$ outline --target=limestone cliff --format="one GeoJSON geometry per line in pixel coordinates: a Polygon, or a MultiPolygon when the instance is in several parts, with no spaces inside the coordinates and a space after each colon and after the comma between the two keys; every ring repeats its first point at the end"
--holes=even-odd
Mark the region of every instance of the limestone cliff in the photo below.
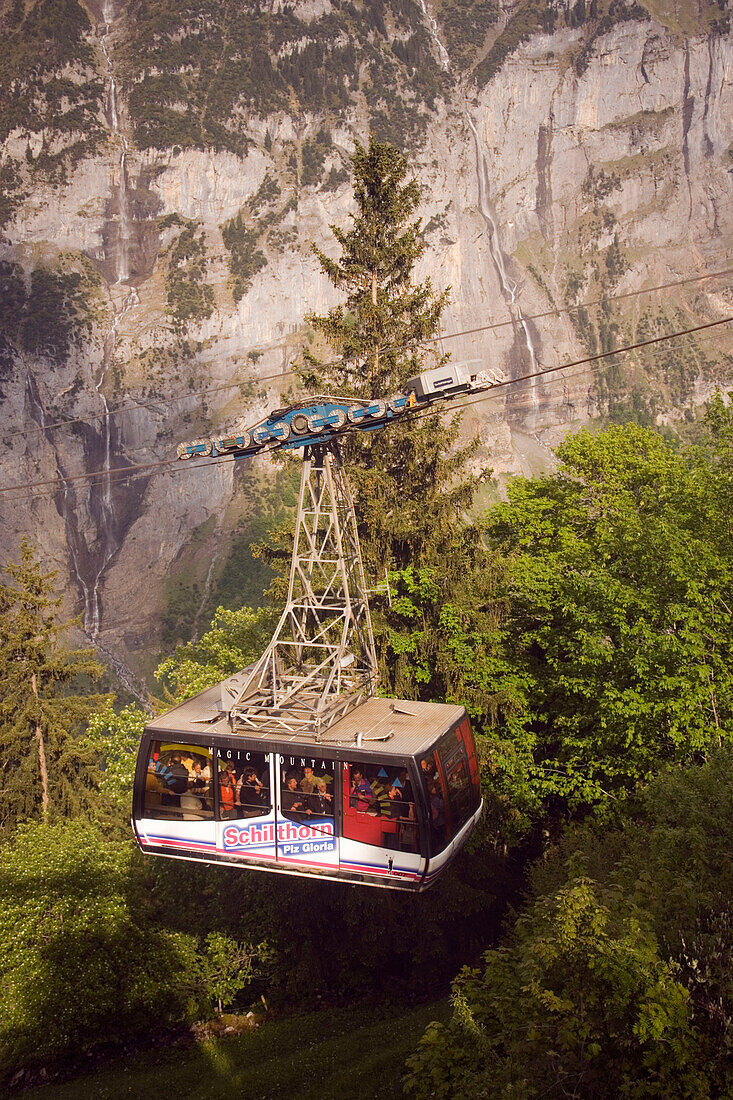
{"type": "MultiPolygon", "coordinates": [[[[85,632],[123,666],[146,670],[172,589],[189,586],[189,618],[205,603],[249,518],[254,473],[227,465],[196,471],[154,465],[175,454],[175,442],[261,415],[294,383],[289,371],[309,335],[304,317],[336,301],[308,249],[311,240],[330,250],[329,223],[346,224],[350,207],[348,153],[370,128],[407,146],[425,190],[425,268],[437,287],[452,286],[443,346],[458,360],[481,360],[516,377],[733,312],[730,276],[692,283],[598,307],[588,303],[730,267],[732,248],[733,39],[724,9],[708,4],[586,5],[403,2],[355,4],[320,0],[252,7],[209,0],[178,13],[150,0],[109,0],[84,8],[65,0],[68,35],[49,30],[46,0],[25,12],[6,2],[3,19],[13,45],[0,106],[4,148],[0,172],[3,428],[2,485],[49,481],[47,487],[0,496],[2,556],[14,553],[21,532],[29,531],[66,581],[69,609],[82,612],[85,632]],[[134,477],[83,475],[143,465],[134,477]]],[[[561,432],[595,417],[631,417],[657,423],[689,420],[711,389],[731,375],[731,339],[719,328],[712,334],[526,382],[468,410],[465,430],[479,430],[498,474],[544,467],[561,432]]]]}

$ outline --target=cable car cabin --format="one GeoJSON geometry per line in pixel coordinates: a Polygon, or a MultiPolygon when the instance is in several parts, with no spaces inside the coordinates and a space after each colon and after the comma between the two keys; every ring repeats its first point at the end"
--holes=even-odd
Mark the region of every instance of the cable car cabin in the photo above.
{"type": "Polygon", "coordinates": [[[218,709],[220,687],[211,688],[150,722],[144,733],[137,762],[132,824],[141,849],[146,853],[414,891],[425,890],[451,861],[471,834],[482,809],[475,744],[464,707],[371,697],[328,728],[319,742],[305,735],[233,733],[224,714],[210,721],[218,709]]]}

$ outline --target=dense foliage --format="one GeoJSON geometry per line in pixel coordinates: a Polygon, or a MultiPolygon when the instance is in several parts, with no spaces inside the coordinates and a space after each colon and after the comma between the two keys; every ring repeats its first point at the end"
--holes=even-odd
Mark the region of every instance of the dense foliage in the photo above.
{"type": "Polygon", "coordinates": [[[558,450],[558,473],[541,479],[516,478],[510,485],[507,499],[489,512],[482,535],[485,556],[453,578],[450,589],[435,584],[432,575],[409,570],[392,574],[393,608],[401,616],[389,642],[405,673],[421,682],[424,698],[444,697],[463,700],[486,735],[485,751],[495,793],[503,792],[516,812],[557,812],[623,796],[667,761],[688,762],[733,735],[732,612],[733,557],[729,519],[732,493],[729,411],[718,398],[710,412],[708,441],[697,447],[676,447],[653,431],[629,425],[567,438],[558,450]]]}
{"type": "Polygon", "coordinates": [[[22,826],[13,842],[3,847],[3,874],[0,880],[0,924],[4,930],[4,947],[0,967],[0,1079],[18,1065],[39,1063],[62,1055],[68,1062],[103,1041],[119,1044],[158,1028],[195,1018],[231,1001],[248,982],[267,949],[243,946],[218,932],[199,945],[193,936],[165,929],[153,920],[131,839],[105,838],[94,825],[69,820],[22,826]]]}
{"type": "Polygon", "coordinates": [[[733,925],[730,853],[733,840],[733,754],[728,747],[713,754],[707,765],[665,772],[650,784],[616,824],[600,817],[570,831],[559,851],[537,869],[531,905],[516,923],[507,945],[486,953],[483,967],[464,971],[454,984],[452,1021],[446,1026],[432,1025],[409,1064],[408,1094],[417,1097],[579,1097],[727,1097],[733,1088],[733,925]]]}
{"type": "Polygon", "coordinates": [[[186,334],[189,325],[208,319],[213,311],[214,295],[213,288],[206,282],[207,258],[205,243],[205,234],[196,221],[188,221],[167,251],[168,266],[166,276],[167,300],[167,310],[172,320],[173,330],[179,335],[186,334]]]}
{"type": "Polygon", "coordinates": [[[30,182],[64,183],[70,169],[82,158],[93,154],[105,138],[100,118],[104,89],[96,69],[94,54],[88,39],[91,27],[88,11],[76,0],[31,0],[27,4],[15,0],[5,0],[0,6],[0,28],[4,46],[0,54],[0,141],[7,149],[0,175],[0,227],[6,224],[27,192],[30,182]],[[26,144],[18,156],[6,144],[14,131],[23,132],[26,144]]]}
{"type": "Polygon", "coordinates": [[[151,0],[133,0],[129,7],[132,31],[126,51],[126,69],[131,86],[130,110],[138,146],[159,148],[212,147],[245,155],[250,139],[246,134],[247,109],[254,107],[262,117],[273,111],[288,109],[319,116],[345,116],[359,98],[367,101],[373,125],[383,136],[403,138],[419,130],[444,82],[418,5],[411,0],[389,4],[376,0],[361,4],[338,0],[324,13],[307,20],[292,6],[267,10],[253,2],[235,4],[227,0],[205,0],[192,12],[189,5],[151,0]]]}
{"type": "Polygon", "coordinates": [[[27,272],[16,262],[1,260],[0,265],[0,378],[7,377],[13,368],[15,356],[22,353],[35,357],[44,357],[58,363],[63,362],[91,330],[95,298],[100,281],[89,264],[82,261],[82,270],[65,270],[39,264],[27,272]]]}

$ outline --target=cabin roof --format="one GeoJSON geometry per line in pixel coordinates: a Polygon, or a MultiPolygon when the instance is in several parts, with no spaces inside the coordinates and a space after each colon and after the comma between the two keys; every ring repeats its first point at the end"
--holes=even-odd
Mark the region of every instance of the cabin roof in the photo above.
{"type": "MultiPolygon", "coordinates": [[[[464,712],[464,708],[457,705],[372,697],[355,707],[325,730],[319,742],[311,735],[301,733],[293,734],[276,727],[255,732],[243,730],[233,732],[225,715],[220,710],[221,686],[215,685],[154,719],[146,726],[150,734],[164,737],[175,735],[183,738],[193,734],[198,744],[226,743],[228,747],[244,742],[260,751],[273,751],[276,747],[324,753],[329,749],[358,750],[359,754],[414,756],[427,751],[464,712]]],[[[336,751],[337,756],[342,757],[345,753],[336,751]]]]}

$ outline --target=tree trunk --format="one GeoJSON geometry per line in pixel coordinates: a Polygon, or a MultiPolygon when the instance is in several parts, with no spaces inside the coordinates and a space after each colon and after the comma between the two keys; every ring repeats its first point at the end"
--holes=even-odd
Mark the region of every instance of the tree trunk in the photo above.
{"type": "MultiPolygon", "coordinates": [[[[49,810],[48,776],[46,760],[44,740],[40,722],[35,722],[35,735],[38,746],[39,764],[41,781],[43,814],[47,817],[49,810]]],[[[38,694],[36,676],[34,672],[31,678],[33,693],[38,701],[38,694]]]]}
{"type": "MultiPolygon", "coordinates": [[[[379,350],[378,345],[375,345],[375,351],[372,375],[371,384],[371,397],[376,396],[374,390],[378,373],[379,363],[379,350]]],[[[372,270],[372,304],[376,307],[378,298],[377,297],[378,288],[377,269],[372,270]]]]}

